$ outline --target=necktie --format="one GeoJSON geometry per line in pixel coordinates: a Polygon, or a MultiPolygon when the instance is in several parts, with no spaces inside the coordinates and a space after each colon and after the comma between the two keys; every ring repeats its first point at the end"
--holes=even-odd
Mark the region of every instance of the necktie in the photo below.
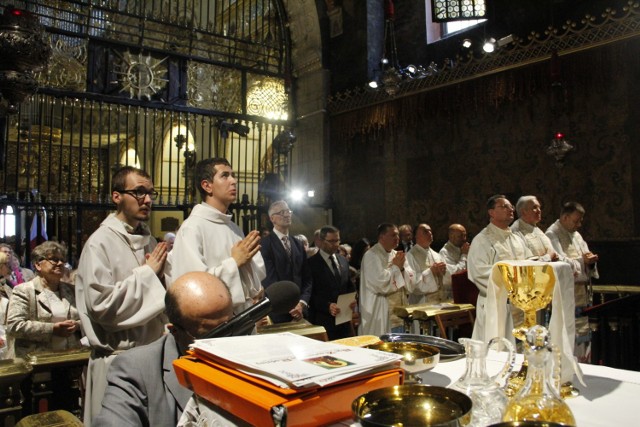
{"type": "Polygon", "coordinates": [[[340,271],[337,263],[335,257],[335,255],[331,255],[330,258],[333,269],[333,272],[334,274],[339,281],[340,278],[340,271]]]}
{"type": "Polygon", "coordinates": [[[289,258],[291,258],[292,252],[288,236],[283,236],[282,239],[284,245],[285,251],[286,251],[289,258]]]}

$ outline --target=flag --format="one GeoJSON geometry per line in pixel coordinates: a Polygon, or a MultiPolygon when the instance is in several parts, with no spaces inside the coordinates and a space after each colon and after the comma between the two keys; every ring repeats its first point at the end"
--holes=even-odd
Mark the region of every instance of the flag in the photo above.
{"type": "Polygon", "coordinates": [[[36,212],[33,217],[30,232],[30,246],[31,250],[48,239],[46,231],[46,224],[44,219],[44,215],[40,215],[36,212]]]}

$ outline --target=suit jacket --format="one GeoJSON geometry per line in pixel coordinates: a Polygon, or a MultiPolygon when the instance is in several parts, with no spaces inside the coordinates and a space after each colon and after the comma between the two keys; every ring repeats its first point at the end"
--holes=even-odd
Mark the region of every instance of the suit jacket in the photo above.
{"type": "MultiPolygon", "coordinates": [[[[50,303],[44,292],[44,287],[39,276],[30,281],[17,286],[13,290],[8,307],[7,322],[7,327],[10,337],[15,338],[15,353],[17,357],[22,357],[32,351],[51,351],[50,345],[53,332],[52,313],[50,303]]],[[[61,281],[59,285],[60,298],[65,306],[67,319],[79,320],[79,315],[75,305],[75,295],[73,286],[61,281]]],[[[80,333],[78,332],[67,338],[67,348],[80,348],[80,333]]]]}
{"type": "Polygon", "coordinates": [[[314,324],[324,326],[330,340],[353,336],[351,322],[344,323],[340,325],[335,326],[335,317],[330,314],[329,305],[336,302],[339,295],[355,291],[355,289],[349,275],[349,264],[346,258],[339,254],[336,255],[340,272],[340,278],[338,279],[332,270],[327,264],[321,253],[319,252],[309,258],[309,266],[313,280],[313,284],[309,310],[309,320],[314,324]]]}
{"type": "MultiPolygon", "coordinates": [[[[288,237],[292,251],[291,259],[288,255],[277,235],[273,232],[261,240],[261,252],[266,268],[266,277],[262,280],[262,284],[265,289],[273,283],[280,281],[286,280],[294,282],[300,289],[300,299],[304,301],[308,304],[311,296],[312,284],[312,279],[308,264],[307,255],[301,242],[289,235],[288,237]]],[[[288,314],[283,315],[271,315],[271,319],[276,323],[292,321],[292,317],[288,314]]]]}
{"type": "Polygon", "coordinates": [[[131,426],[175,427],[192,393],[178,383],[172,362],[179,357],[177,346],[173,335],[167,334],[152,343],[128,350],[116,356],[107,373],[107,386],[99,415],[93,419],[92,426],[112,426],[116,427],[131,426]]]}

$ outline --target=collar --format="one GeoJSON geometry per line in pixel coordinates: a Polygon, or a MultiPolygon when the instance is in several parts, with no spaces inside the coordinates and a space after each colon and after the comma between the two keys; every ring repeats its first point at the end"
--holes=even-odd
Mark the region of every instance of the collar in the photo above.
{"type": "Polygon", "coordinates": [[[278,238],[281,242],[283,237],[288,237],[288,234],[284,234],[280,232],[275,228],[273,228],[273,232],[275,233],[278,238]]]}

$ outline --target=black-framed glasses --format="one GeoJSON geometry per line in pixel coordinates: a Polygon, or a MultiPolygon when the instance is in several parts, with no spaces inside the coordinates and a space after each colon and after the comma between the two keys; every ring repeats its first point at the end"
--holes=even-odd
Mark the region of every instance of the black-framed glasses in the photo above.
{"type": "Polygon", "coordinates": [[[289,209],[284,209],[286,210],[277,211],[279,212],[274,212],[273,215],[285,216],[290,215],[288,216],[292,215],[293,211],[289,209]]]}
{"type": "Polygon", "coordinates": [[[127,194],[135,198],[139,201],[143,201],[147,195],[152,201],[156,200],[159,194],[157,191],[147,191],[144,189],[136,189],[132,190],[115,190],[122,194],[127,194]]]}

